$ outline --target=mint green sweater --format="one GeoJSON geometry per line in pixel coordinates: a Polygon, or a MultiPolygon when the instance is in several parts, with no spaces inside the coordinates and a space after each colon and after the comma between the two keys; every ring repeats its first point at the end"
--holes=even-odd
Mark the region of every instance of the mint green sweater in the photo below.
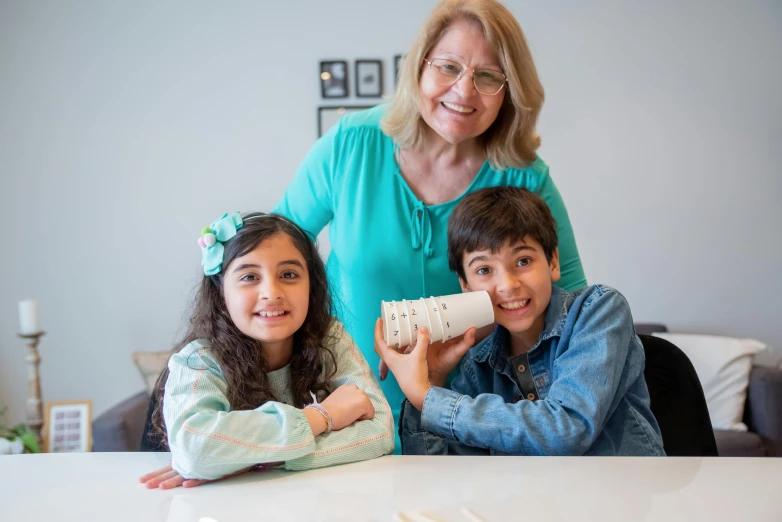
{"type": "MultiPolygon", "coordinates": [[[[380,128],[380,120],[385,110],[383,105],[345,116],[313,145],[274,211],[286,216],[315,236],[328,224],[331,249],[327,264],[330,285],[337,304],[337,313],[373,369],[377,370],[379,359],[374,352],[373,331],[376,319],[381,316],[381,300],[398,300],[460,293],[457,276],[448,269],[446,227],[450,213],[463,196],[444,204],[426,205],[417,198],[404,179],[395,160],[394,143],[380,128]]],[[[526,168],[496,171],[486,162],[464,194],[488,187],[504,185],[524,187],[541,196],[548,204],[558,225],[561,274],[560,286],[569,291],[586,286],[586,280],[565,206],[544,162],[539,159],[526,168]]],[[[393,376],[380,383],[397,421],[404,396],[393,376]]]]}
{"type": "MultiPolygon", "coordinates": [[[[208,340],[194,341],[170,358],[168,366],[170,372],[165,387],[163,410],[172,458],[171,466],[183,477],[214,480],[255,464],[284,462],[283,467],[289,470],[304,470],[370,459],[391,453],[394,448],[393,422],[390,408],[367,364],[353,341],[339,323],[332,325],[328,336],[333,341],[329,347],[336,359],[336,370],[330,381],[333,390],[344,384],[355,385],[366,393],[375,410],[374,419],[357,421],[341,430],[315,436],[303,412],[292,405],[290,365],[267,374],[268,384],[278,400],[266,402],[252,410],[232,410],[228,399],[227,382],[222,369],[210,352],[208,340]]],[[[330,358],[323,357],[324,374],[332,371],[330,358]]]]}

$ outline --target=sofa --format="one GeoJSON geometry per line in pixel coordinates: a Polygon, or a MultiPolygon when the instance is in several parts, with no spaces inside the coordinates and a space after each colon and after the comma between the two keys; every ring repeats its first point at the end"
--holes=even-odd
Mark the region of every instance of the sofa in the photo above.
{"type": "MultiPolygon", "coordinates": [[[[755,365],[751,369],[743,420],[749,429],[745,432],[721,430],[715,430],[715,436],[720,456],[756,457],[767,456],[782,456],[782,369],[755,365]]],[[[93,451],[114,452],[139,451],[149,398],[147,391],[142,391],[118,404],[95,419],[92,426],[93,440],[93,451]]],[[[657,332],[667,332],[667,327],[659,324],[636,324],[636,333],[650,335],[657,332]]]]}
{"type": "Polygon", "coordinates": [[[139,451],[149,400],[149,396],[146,391],[142,391],[121,402],[94,419],[92,426],[93,445],[92,450],[98,452],[116,452],[139,451]]]}

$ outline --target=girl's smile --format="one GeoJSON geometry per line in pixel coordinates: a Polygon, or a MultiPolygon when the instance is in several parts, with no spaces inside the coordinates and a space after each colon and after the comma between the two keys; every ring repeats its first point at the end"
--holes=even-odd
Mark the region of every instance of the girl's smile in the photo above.
{"type": "Polygon", "coordinates": [[[262,319],[267,319],[271,320],[278,319],[282,319],[290,315],[290,311],[286,310],[276,309],[269,309],[267,310],[263,310],[256,312],[256,316],[262,319]]]}

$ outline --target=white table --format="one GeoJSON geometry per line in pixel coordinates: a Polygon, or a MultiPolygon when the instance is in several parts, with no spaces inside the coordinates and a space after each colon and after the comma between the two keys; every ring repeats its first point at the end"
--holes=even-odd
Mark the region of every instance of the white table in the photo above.
{"type": "Polygon", "coordinates": [[[421,512],[440,522],[468,521],[459,509],[466,506],[487,522],[512,521],[544,522],[559,521],[733,521],[782,522],[782,459],[614,458],[436,457],[386,457],[366,462],[306,472],[270,471],[250,474],[192,489],[148,490],[136,480],[141,475],[167,463],[168,454],[132,453],[0,456],[0,521],[143,521],[147,522],[320,521],[392,521],[397,511],[411,516],[421,512]]]}

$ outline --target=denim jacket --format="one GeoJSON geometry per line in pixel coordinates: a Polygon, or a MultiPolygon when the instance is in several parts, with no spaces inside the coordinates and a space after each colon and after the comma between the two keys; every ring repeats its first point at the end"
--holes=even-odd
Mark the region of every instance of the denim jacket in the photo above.
{"type": "Polygon", "coordinates": [[[571,294],[554,286],[542,333],[533,348],[524,354],[509,359],[510,333],[499,324],[493,333],[470,350],[460,363],[460,371],[449,389],[433,387],[427,392],[421,413],[406,400],[403,406],[399,427],[403,454],[538,455],[626,455],[631,456],[664,455],[660,429],[650,409],[650,399],[643,373],[645,358],[642,345],[635,333],[629,305],[620,292],[605,286],[592,286],[571,294]]]}

